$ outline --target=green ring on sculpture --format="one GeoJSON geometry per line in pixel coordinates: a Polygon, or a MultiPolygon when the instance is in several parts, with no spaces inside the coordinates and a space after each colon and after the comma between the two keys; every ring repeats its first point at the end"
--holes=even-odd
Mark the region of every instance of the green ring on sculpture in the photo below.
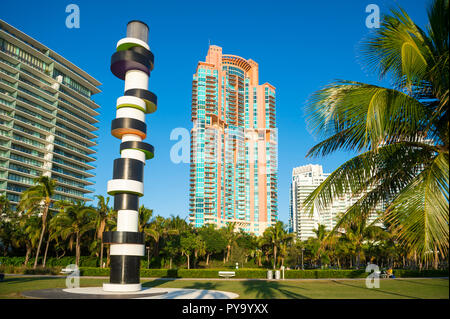
{"type": "Polygon", "coordinates": [[[138,141],[125,141],[120,144],[120,153],[124,150],[128,149],[137,150],[143,152],[146,156],[146,160],[152,159],[154,156],[154,147],[150,144],[144,142],[138,141]]]}
{"type": "Polygon", "coordinates": [[[126,42],[121,44],[117,47],[116,51],[117,50],[118,51],[122,51],[127,50],[133,47],[139,46],[140,47],[144,47],[136,43],[130,42],[126,42]]]}
{"type": "Polygon", "coordinates": [[[136,88],[132,89],[129,89],[124,92],[124,96],[134,96],[139,98],[143,100],[146,104],[147,109],[146,112],[147,114],[155,112],[157,108],[157,96],[153,93],[148,90],[136,88]]]}
{"type": "Polygon", "coordinates": [[[123,103],[124,104],[120,104],[116,106],[116,109],[125,108],[127,107],[137,109],[145,113],[146,113],[146,109],[143,108],[137,105],[133,104],[123,103]]]}
{"type": "Polygon", "coordinates": [[[125,190],[118,190],[116,191],[109,191],[108,194],[111,195],[121,194],[122,193],[127,194],[131,194],[136,195],[140,197],[141,197],[144,195],[138,192],[136,192],[125,190]]]}

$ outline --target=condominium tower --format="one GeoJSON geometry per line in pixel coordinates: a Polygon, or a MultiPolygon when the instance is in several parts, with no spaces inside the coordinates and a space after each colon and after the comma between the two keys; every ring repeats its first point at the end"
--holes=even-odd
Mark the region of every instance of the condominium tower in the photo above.
{"type": "Polygon", "coordinates": [[[252,60],[233,55],[223,54],[221,47],[210,45],[205,62],[199,62],[193,78],[192,97],[191,163],[190,178],[190,221],[196,228],[206,224],[214,224],[221,228],[230,222],[235,222],[238,229],[258,235],[277,221],[277,135],[275,121],[275,89],[270,83],[258,84],[258,64],[252,60]]]}
{"type": "MultiPolygon", "coordinates": [[[[316,236],[315,231],[319,224],[324,225],[327,230],[333,229],[336,225],[340,214],[344,213],[358,199],[351,194],[345,194],[339,198],[334,199],[332,204],[325,208],[319,209],[316,205],[312,214],[305,210],[303,203],[310,193],[314,191],[330,174],[323,173],[322,165],[308,165],[294,168],[292,172],[292,178],[290,192],[290,212],[289,227],[291,232],[295,234],[298,239],[303,240],[316,236]]],[[[377,215],[375,211],[370,214],[368,221],[370,223],[376,219],[377,215]]],[[[381,204],[376,210],[380,210],[383,208],[381,204]]]]}
{"type": "Polygon", "coordinates": [[[93,185],[95,149],[97,135],[92,133],[98,129],[95,125],[98,105],[92,101],[91,96],[101,91],[96,87],[102,84],[88,74],[58,54],[0,19],[0,194],[5,194],[14,206],[18,203],[20,194],[33,184],[33,179],[39,175],[49,176],[57,181],[54,200],[77,200],[86,201],[92,199],[89,194],[94,191],[88,185],[93,185]]]}

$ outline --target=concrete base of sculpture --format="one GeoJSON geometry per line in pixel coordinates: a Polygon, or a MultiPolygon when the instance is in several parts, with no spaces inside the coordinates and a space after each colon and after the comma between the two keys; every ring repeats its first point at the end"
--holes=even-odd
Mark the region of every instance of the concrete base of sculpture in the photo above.
{"type": "Polygon", "coordinates": [[[133,292],[118,292],[104,291],[103,287],[83,287],[81,288],[51,289],[36,290],[21,292],[24,297],[40,299],[234,299],[240,296],[236,294],[229,292],[213,290],[191,289],[171,288],[143,288],[142,290],[133,292]]]}
{"type": "Polygon", "coordinates": [[[118,284],[104,283],[103,286],[103,290],[106,292],[138,292],[142,290],[142,287],[140,283],[138,284],[118,284]]]}

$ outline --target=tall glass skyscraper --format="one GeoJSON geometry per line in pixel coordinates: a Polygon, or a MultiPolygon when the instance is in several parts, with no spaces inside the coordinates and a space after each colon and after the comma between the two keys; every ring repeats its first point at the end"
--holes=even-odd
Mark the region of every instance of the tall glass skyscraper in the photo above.
{"type": "Polygon", "coordinates": [[[95,149],[97,135],[92,133],[98,129],[95,125],[98,105],[92,101],[91,96],[101,91],[96,87],[102,84],[88,74],[64,58],[32,38],[0,19],[0,194],[5,194],[14,206],[18,203],[20,194],[33,184],[33,179],[42,174],[56,179],[57,185],[54,200],[79,200],[86,201],[92,199],[89,194],[94,191],[89,186],[95,184],[92,180],[96,150],[95,149]]]}
{"type": "Polygon", "coordinates": [[[221,228],[229,222],[235,222],[238,228],[258,235],[277,221],[277,135],[275,119],[275,89],[270,83],[258,84],[258,64],[250,59],[246,60],[238,56],[222,54],[222,47],[210,45],[205,62],[199,62],[193,78],[192,99],[191,161],[190,182],[190,221],[196,228],[206,224],[214,224],[221,228]]]}

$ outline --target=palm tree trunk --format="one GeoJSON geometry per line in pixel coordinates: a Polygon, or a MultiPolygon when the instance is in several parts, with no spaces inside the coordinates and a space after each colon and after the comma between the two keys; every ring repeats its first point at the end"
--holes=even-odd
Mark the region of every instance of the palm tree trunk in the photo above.
{"type": "Polygon", "coordinates": [[[277,247],[274,243],[274,258],[273,269],[277,268],[276,267],[276,263],[277,251],[277,247]]]}
{"type": "Polygon", "coordinates": [[[33,268],[36,269],[41,246],[46,228],[46,219],[48,211],[49,206],[47,203],[46,206],[45,206],[42,218],[42,227],[39,241],[36,253],[36,256],[33,268]]]}
{"type": "Polygon", "coordinates": [[[169,265],[169,269],[172,269],[172,262],[173,258],[171,256],[170,258],[169,265]]]}
{"type": "Polygon", "coordinates": [[[80,251],[79,232],[77,232],[76,235],[76,265],[79,266],[80,255],[80,251]]]}
{"type": "Polygon", "coordinates": [[[27,266],[31,252],[31,246],[27,245],[26,248],[26,254],[24,264],[24,266],[27,266]]]}
{"type": "Polygon", "coordinates": [[[49,233],[48,237],[45,250],[44,255],[43,262],[44,263],[42,264],[44,268],[46,266],[46,262],[47,256],[50,240],[50,235],[49,233]]]}
{"type": "Polygon", "coordinates": [[[209,256],[211,255],[207,254],[206,263],[206,265],[209,265],[209,256]]]}
{"type": "Polygon", "coordinates": [[[100,254],[100,268],[104,268],[103,265],[103,255],[104,247],[103,240],[101,239],[102,241],[100,247],[101,247],[100,254]]]}
{"type": "Polygon", "coordinates": [[[187,258],[187,269],[190,269],[190,258],[189,254],[186,254],[187,258]]]}
{"type": "Polygon", "coordinates": [[[434,248],[434,263],[433,267],[436,271],[438,268],[439,263],[438,254],[437,248],[435,245],[434,248]]]}
{"type": "Polygon", "coordinates": [[[356,269],[359,269],[360,265],[360,249],[358,249],[356,255],[356,269]]]}
{"type": "Polygon", "coordinates": [[[227,245],[227,255],[226,260],[228,263],[230,255],[231,251],[231,245],[227,245]]]}
{"type": "Polygon", "coordinates": [[[107,251],[107,258],[106,267],[109,267],[110,265],[110,247],[108,244],[107,251]]]}

